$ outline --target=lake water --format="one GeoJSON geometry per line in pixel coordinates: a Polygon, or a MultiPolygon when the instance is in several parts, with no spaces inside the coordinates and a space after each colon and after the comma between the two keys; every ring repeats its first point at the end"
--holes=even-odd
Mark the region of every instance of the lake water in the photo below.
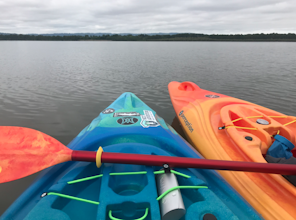
{"type": "MultiPolygon", "coordinates": [[[[104,109],[123,93],[128,91],[134,93],[170,124],[175,116],[169,97],[167,86],[170,81],[190,81],[194,82],[204,89],[209,90],[250,101],[289,115],[296,115],[296,43],[289,42],[110,42],[37,42],[15,41],[0,41],[0,126],[17,126],[28,127],[39,130],[67,144],[104,109]]],[[[7,208],[33,180],[37,176],[34,175],[23,179],[0,185],[0,216],[7,208]]]]}

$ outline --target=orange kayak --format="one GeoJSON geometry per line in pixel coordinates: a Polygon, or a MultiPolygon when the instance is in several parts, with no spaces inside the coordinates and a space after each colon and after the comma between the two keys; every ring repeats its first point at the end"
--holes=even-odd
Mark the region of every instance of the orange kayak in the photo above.
{"type": "MultiPolygon", "coordinates": [[[[274,135],[279,134],[287,139],[296,146],[296,117],[288,116],[252,103],[231,97],[202,89],[192,82],[171,82],[168,87],[172,103],[180,123],[189,141],[205,158],[209,159],[241,161],[267,163],[263,156],[274,141],[274,135]]],[[[221,175],[261,214],[264,218],[269,220],[276,219],[291,220],[296,218],[296,188],[283,177],[281,175],[256,173],[240,172],[220,171],[221,175]]],[[[296,148],[291,151],[295,156],[296,148]]]]}

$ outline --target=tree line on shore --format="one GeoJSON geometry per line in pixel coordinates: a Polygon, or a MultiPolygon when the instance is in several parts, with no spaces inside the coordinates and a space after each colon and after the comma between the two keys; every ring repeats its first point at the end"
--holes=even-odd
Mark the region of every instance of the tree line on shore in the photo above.
{"type": "Polygon", "coordinates": [[[116,34],[108,34],[100,36],[91,35],[83,35],[85,36],[77,35],[69,35],[65,36],[57,35],[50,36],[46,35],[14,34],[0,34],[0,40],[20,40],[43,41],[94,41],[98,40],[117,41],[296,41],[296,33],[281,34],[277,33],[261,34],[202,34],[187,33],[179,34],[166,34],[158,35],[142,34],[136,35],[128,34],[124,35],[116,34]]]}

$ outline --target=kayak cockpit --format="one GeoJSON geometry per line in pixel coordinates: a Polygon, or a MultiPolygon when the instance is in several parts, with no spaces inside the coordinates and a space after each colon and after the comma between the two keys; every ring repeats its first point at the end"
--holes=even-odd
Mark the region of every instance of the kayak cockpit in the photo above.
{"type": "MultiPolygon", "coordinates": [[[[118,219],[133,219],[160,220],[169,218],[162,218],[162,207],[161,203],[167,203],[176,196],[177,191],[181,193],[182,200],[184,204],[183,216],[174,219],[197,219],[202,219],[205,214],[212,215],[219,219],[238,219],[235,215],[208,186],[208,185],[198,172],[194,169],[177,169],[173,172],[180,188],[176,188],[164,196],[160,192],[159,183],[157,179],[157,175],[167,175],[164,171],[160,171],[163,167],[156,167],[137,165],[111,164],[104,164],[98,169],[94,163],[80,163],[75,163],[74,167],[57,181],[53,186],[48,189],[47,195],[42,198],[26,217],[26,219],[34,219],[41,215],[46,219],[52,219],[56,218],[65,220],[68,219],[107,219],[113,220],[118,219]],[[172,197],[166,201],[169,196],[172,197]],[[64,196],[62,195],[67,195],[71,197],[64,196]]],[[[159,148],[150,145],[138,144],[142,153],[161,155],[168,155],[168,153],[159,148]]],[[[128,152],[132,145],[124,144],[104,147],[104,151],[113,151],[128,152]]]]}

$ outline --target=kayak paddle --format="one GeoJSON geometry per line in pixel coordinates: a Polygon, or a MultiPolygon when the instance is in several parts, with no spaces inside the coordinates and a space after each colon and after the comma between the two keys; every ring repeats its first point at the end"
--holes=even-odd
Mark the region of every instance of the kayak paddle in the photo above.
{"type": "Polygon", "coordinates": [[[271,173],[289,175],[296,175],[296,165],[276,164],[226,161],[179,157],[150,155],[103,152],[101,146],[97,152],[91,151],[78,151],[70,149],[52,137],[39,131],[30,128],[7,126],[2,126],[0,129],[0,183],[8,182],[22,178],[54,165],[68,161],[84,161],[95,162],[99,168],[102,163],[139,164],[137,165],[160,166],[167,164],[171,167],[176,167],[208,169],[242,171],[252,172],[271,173]]]}

